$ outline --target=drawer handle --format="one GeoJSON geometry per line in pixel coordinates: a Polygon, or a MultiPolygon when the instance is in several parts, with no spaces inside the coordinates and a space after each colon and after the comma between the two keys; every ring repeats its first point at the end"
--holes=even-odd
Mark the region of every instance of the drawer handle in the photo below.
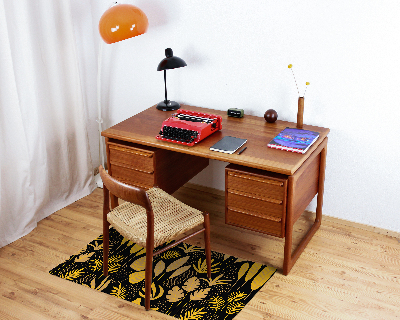
{"type": "Polygon", "coordinates": [[[238,174],[230,172],[228,172],[229,175],[235,177],[250,180],[265,183],[282,187],[284,185],[283,182],[279,182],[277,181],[264,179],[260,178],[252,177],[245,175],[238,174]]]}
{"type": "Polygon", "coordinates": [[[110,148],[118,151],[131,153],[132,154],[136,154],[140,156],[149,157],[149,158],[153,157],[153,154],[149,153],[146,153],[138,150],[127,148],[122,147],[113,145],[110,145],[110,148]]]}
{"type": "Polygon", "coordinates": [[[263,201],[277,204],[281,205],[283,202],[282,200],[278,200],[270,198],[262,198],[258,197],[245,193],[243,193],[231,190],[228,190],[228,192],[236,195],[243,196],[245,197],[254,199],[263,201]]]}
{"type": "Polygon", "coordinates": [[[249,215],[265,219],[277,222],[281,222],[283,220],[280,218],[271,216],[263,215],[262,216],[254,214],[247,212],[234,208],[229,207],[228,209],[232,211],[247,215],[249,215]]]}

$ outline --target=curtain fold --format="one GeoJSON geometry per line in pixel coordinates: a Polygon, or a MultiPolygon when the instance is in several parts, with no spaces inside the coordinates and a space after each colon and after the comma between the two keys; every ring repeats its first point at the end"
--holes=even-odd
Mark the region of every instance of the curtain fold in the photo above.
{"type": "Polygon", "coordinates": [[[37,0],[20,0],[14,1],[0,0],[0,185],[0,248],[27,234],[36,227],[37,222],[71,203],[89,194],[95,189],[86,124],[87,116],[84,104],[74,32],[69,1],[37,0]]]}

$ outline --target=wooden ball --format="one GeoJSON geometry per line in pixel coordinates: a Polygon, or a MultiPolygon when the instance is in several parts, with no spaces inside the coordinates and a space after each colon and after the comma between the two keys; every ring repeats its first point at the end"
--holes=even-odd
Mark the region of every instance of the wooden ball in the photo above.
{"type": "Polygon", "coordinates": [[[278,116],[277,112],[275,110],[271,109],[270,109],[266,111],[264,115],[265,120],[269,123],[273,123],[277,120],[278,116]]]}

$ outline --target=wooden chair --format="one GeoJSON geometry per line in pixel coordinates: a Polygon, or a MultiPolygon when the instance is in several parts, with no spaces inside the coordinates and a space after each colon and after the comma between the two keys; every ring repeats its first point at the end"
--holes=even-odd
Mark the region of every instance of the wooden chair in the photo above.
{"type": "Polygon", "coordinates": [[[207,272],[208,278],[211,278],[210,222],[208,213],[203,213],[181,202],[159,188],[154,187],[146,191],[142,189],[122,183],[109,175],[101,165],[99,169],[103,184],[104,199],[103,214],[103,270],[104,276],[108,276],[109,230],[110,224],[124,237],[146,248],[145,285],[145,309],[150,310],[150,303],[153,256],[163,252],[199,233],[204,231],[207,272]],[[155,252],[154,248],[170,240],[174,240],[183,235],[182,234],[202,224],[202,228],[167,246],[155,252]],[[110,194],[127,202],[120,205],[110,210],[110,194]]]}

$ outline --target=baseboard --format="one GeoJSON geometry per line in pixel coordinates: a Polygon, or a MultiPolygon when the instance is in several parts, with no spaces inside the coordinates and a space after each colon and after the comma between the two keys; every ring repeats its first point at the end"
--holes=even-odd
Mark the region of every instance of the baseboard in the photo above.
{"type": "Polygon", "coordinates": [[[95,182],[98,188],[103,188],[103,183],[99,173],[96,176],[95,174],[94,180],[95,178],[95,182]]]}
{"type": "MultiPolygon", "coordinates": [[[[98,168],[95,168],[94,173],[95,173],[94,180],[95,178],[95,182],[97,186],[97,187],[102,189],[103,187],[103,182],[100,176],[99,170],[98,168]],[[96,170],[97,169],[97,172],[96,170]]],[[[108,172],[108,170],[105,171],[108,172]]]]}
{"type": "Polygon", "coordinates": [[[323,215],[323,219],[322,222],[324,220],[339,224],[346,226],[353,227],[363,230],[368,231],[370,231],[378,234],[385,235],[392,237],[397,238],[400,240],[400,232],[393,231],[381,228],[363,224],[361,223],[350,221],[343,219],[325,215],[323,215]]]}
{"type": "MultiPolygon", "coordinates": [[[[400,232],[397,232],[360,223],[350,221],[343,219],[325,215],[323,215],[322,221],[328,221],[346,226],[357,228],[362,230],[369,231],[379,234],[384,235],[400,239],[400,232]]],[[[190,183],[185,183],[184,187],[212,194],[217,196],[224,197],[225,195],[225,191],[217,189],[196,184],[190,183]]]]}

